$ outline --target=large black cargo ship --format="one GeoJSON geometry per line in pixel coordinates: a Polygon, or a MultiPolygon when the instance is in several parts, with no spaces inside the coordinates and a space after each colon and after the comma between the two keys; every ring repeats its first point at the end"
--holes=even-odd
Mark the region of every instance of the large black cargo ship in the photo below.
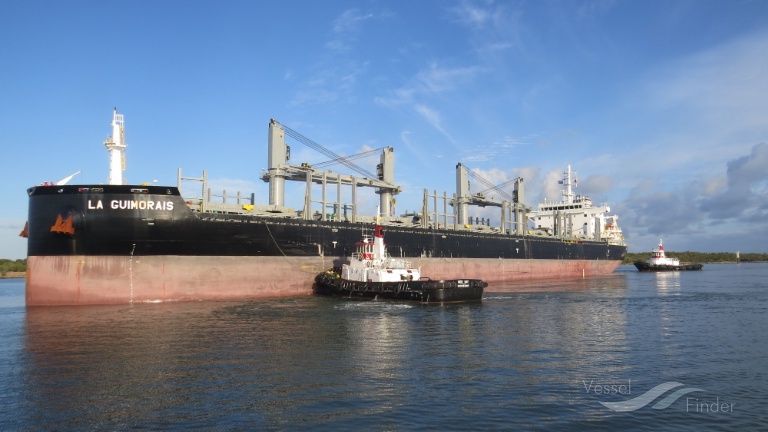
{"type": "MultiPolygon", "coordinates": [[[[176,187],[113,184],[101,185],[45,185],[29,188],[28,250],[27,305],[90,304],[225,299],[311,294],[315,274],[348,261],[363,230],[373,230],[373,218],[340,211],[311,213],[309,204],[300,212],[284,206],[280,181],[304,174],[307,184],[330,181],[305,165],[297,169],[273,161],[285,163],[283,134],[286,128],[274,121],[270,122],[270,173],[264,176],[270,183],[270,204],[212,202],[207,199],[184,199],[176,187]]],[[[606,237],[608,229],[599,229],[596,239],[568,232],[565,212],[557,212],[552,231],[547,226],[529,230],[523,204],[501,202],[503,226],[496,228],[466,222],[462,204],[472,205],[472,196],[455,201],[456,212],[450,215],[430,212],[425,191],[425,207],[420,214],[382,219],[390,255],[409,258],[433,279],[473,278],[493,282],[517,280],[592,276],[611,273],[626,255],[626,245],[615,237],[606,237]]],[[[398,189],[389,181],[391,147],[383,153],[378,181],[338,175],[329,182],[354,188],[359,180],[377,188],[385,204],[398,189]]],[[[104,144],[111,150],[122,151],[122,117],[115,113],[113,137],[104,144]]],[[[323,207],[347,208],[342,202],[323,202],[323,207]]]]}

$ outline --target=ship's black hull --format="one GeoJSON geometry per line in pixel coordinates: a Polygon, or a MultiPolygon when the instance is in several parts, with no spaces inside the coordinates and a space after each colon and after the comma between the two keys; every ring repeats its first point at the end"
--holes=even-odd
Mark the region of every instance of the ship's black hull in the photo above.
{"type": "MultiPolygon", "coordinates": [[[[232,214],[202,213],[191,211],[174,187],[105,186],[56,186],[30,188],[28,255],[39,256],[82,255],[87,256],[137,256],[160,255],[201,256],[319,256],[347,257],[351,254],[365,224],[232,214]],[[73,233],[51,232],[59,216],[64,220],[71,216],[73,233]],[[132,203],[153,202],[153,209],[143,208],[124,209],[132,203]]],[[[556,238],[388,225],[385,230],[391,254],[398,257],[590,260],[622,261],[627,247],[594,241],[565,241],[556,238]]]]}
{"type": "Polygon", "coordinates": [[[364,282],[341,279],[337,271],[327,271],[317,275],[315,279],[314,292],[320,295],[329,295],[353,299],[380,299],[423,302],[421,303],[448,303],[480,301],[487,283],[481,280],[473,279],[402,281],[398,282],[364,282]]]}
{"type": "Polygon", "coordinates": [[[680,271],[695,271],[703,269],[703,264],[699,263],[689,263],[677,265],[656,265],[641,261],[636,261],[634,264],[638,271],[643,272],[657,272],[680,271]]]}

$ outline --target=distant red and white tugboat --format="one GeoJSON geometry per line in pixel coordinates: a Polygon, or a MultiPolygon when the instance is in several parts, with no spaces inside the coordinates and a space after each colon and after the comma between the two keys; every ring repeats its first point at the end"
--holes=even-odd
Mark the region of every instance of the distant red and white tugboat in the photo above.
{"type": "Polygon", "coordinates": [[[384,299],[417,301],[427,303],[441,303],[475,301],[481,300],[484,289],[488,284],[484,280],[474,279],[434,280],[421,277],[420,269],[413,267],[411,262],[389,256],[384,243],[383,228],[377,221],[374,227],[374,239],[364,236],[361,242],[356,243],[357,252],[353,253],[349,264],[344,264],[341,268],[335,267],[316,276],[314,290],[316,294],[338,296],[359,299],[384,299]]]}
{"type": "Polygon", "coordinates": [[[644,272],[671,271],[696,270],[700,270],[703,268],[703,264],[699,263],[685,263],[681,264],[677,258],[672,258],[666,257],[663,245],[660,238],[658,249],[654,249],[649,260],[645,261],[636,261],[634,264],[639,271],[644,272]]]}

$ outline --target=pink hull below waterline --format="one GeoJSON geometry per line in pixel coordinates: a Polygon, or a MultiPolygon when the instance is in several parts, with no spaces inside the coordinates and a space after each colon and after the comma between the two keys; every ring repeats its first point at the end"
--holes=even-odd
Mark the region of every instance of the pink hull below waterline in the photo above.
{"type": "MultiPolygon", "coordinates": [[[[214,301],[311,295],[314,276],[320,272],[340,263],[326,257],[220,257],[152,256],[133,257],[119,256],[29,256],[27,261],[26,306],[148,303],[176,301],[214,301]]],[[[421,274],[432,279],[449,279],[476,278],[490,283],[526,280],[589,277],[611,274],[621,261],[478,259],[454,258],[423,258],[414,260],[414,265],[421,267],[421,274]]]]}
{"type": "Polygon", "coordinates": [[[622,261],[592,260],[558,260],[538,259],[534,260],[504,259],[439,258],[422,259],[421,268],[421,274],[432,279],[457,279],[466,278],[481,279],[489,283],[508,282],[528,280],[540,280],[566,278],[575,278],[599,276],[610,274],[620,265],[622,261]]]}

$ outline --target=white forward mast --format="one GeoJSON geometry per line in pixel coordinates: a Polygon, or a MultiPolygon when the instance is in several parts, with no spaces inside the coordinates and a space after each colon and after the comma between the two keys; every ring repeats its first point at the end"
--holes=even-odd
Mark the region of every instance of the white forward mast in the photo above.
{"type": "Polygon", "coordinates": [[[574,201],[574,194],[572,190],[572,185],[578,183],[577,179],[572,180],[571,164],[567,164],[567,170],[563,173],[564,175],[563,180],[559,183],[562,183],[564,187],[561,193],[562,193],[565,204],[572,204],[574,201]]]}
{"type": "Polygon", "coordinates": [[[109,185],[121,185],[125,183],[122,173],[125,169],[125,151],[126,147],[125,140],[124,116],[118,113],[115,107],[111,124],[112,128],[112,136],[103,143],[109,152],[110,161],[109,180],[109,185]]]}

